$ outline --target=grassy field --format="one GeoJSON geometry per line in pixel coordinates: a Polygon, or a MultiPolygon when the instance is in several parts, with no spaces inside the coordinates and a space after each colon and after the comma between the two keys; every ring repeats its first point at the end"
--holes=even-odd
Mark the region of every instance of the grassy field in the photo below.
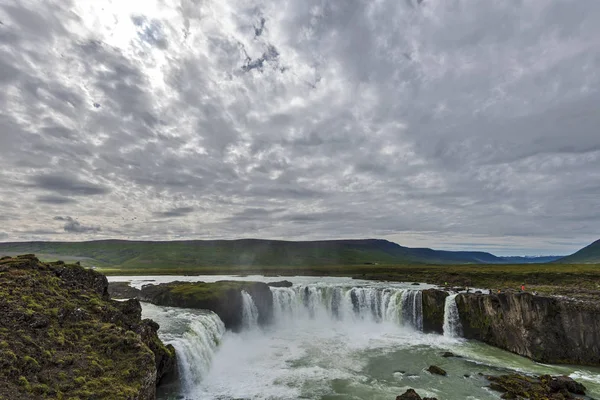
{"type": "Polygon", "coordinates": [[[245,239],[230,241],[167,241],[157,242],[110,240],[85,242],[42,242],[0,243],[0,254],[19,254],[30,253],[84,258],[83,263],[102,267],[112,265],[124,269],[211,267],[291,266],[304,267],[316,265],[324,266],[353,265],[382,265],[414,263],[452,264],[502,262],[503,260],[488,253],[480,252],[453,252],[404,247],[385,240],[369,239],[359,240],[303,241],[282,241],[245,239]]]}
{"type": "Polygon", "coordinates": [[[518,291],[523,283],[527,290],[534,290],[545,293],[599,297],[600,293],[600,265],[584,264],[579,265],[559,264],[486,265],[427,265],[405,264],[403,265],[389,265],[367,266],[366,265],[305,267],[290,266],[241,268],[200,267],[196,268],[142,268],[138,269],[100,268],[101,272],[111,275],[196,275],[235,274],[244,275],[259,274],[279,276],[311,275],[316,276],[347,276],[363,279],[412,282],[421,282],[442,285],[475,287],[484,289],[501,290],[513,289],[518,291]]]}
{"type": "Polygon", "coordinates": [[[365,279],[432,283],[432,284],[476,287],[486,289],[518,289],[524,283],[528,289],[542,292],[563,293],[600,293],[600,264],[472,264],[422,263],[414,262],[414,249],[407,249],[389,242],[373,240],[326,242],[279,242],[246,240],[230,242],[216,241],[197,242],[141,242],[105,241],[70,243],[53,242],[7,243],[0,244],[0,255],[10,254],[36,253],[43,261],[55,261],[59,259],[70,262],[78,261],[84,266],[91,266],[108,275],[242,275],[259,274],[283,276],[303,275],[324,276],[347,276],[365,279]]]}

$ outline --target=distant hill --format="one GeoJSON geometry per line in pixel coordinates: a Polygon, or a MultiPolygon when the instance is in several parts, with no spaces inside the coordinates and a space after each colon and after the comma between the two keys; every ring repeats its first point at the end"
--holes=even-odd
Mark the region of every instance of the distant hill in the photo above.
{"type": "Polygon", "coordinates": [[[593,243],[589,245],[569,256],[560,259],[556,262],[565,263],[596,263],[600,264],[600,240],[598,240],[593,243]]]}
{"type": "Polygon", "coordinates": [[[305,241],[283,241],[273,240],[243,239],[241,240],[221,240],[167,241],[159,242],[112,240],[80,242],[38,242],[0,243],[0,255],[31,253],[39,254],[46,259],[80,260],[84,265],[94,265],[102,267],[113,266],[132,269],[147,268],[224,267],[289,266],[319,266],[416,263],[443,264],[505,263],[503,259],[486,252],[450,251],[442,251],[425,248],[408,248],[386,240],[373,239],[355,240],[305,241]]]}
{"type": "Polygon", "coordinates": [[[506,257],[501,257],[506,263],[517,264],[545,263],[553,262],[560,259],[565,256],[504,256],[506,257]]]}

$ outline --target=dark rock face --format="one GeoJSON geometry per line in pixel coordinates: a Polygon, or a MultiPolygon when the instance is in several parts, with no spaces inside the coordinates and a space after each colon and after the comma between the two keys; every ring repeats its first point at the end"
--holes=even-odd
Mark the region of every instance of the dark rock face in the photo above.
{"type": "Polygon", "coordinates": [[[164,346],[157,336],[158,325],[150,320],[141,320],[141,304],[136,300],[118,302],[108,299],[107,278],[92,270],[87,270],[77,265],[67,265],[63,262],[42,263],[32,255],[0,259],[0,362],[0,398],[17,399],[64,398],[154,400],[157,382],[175,367],[175,349],[171,346],[164,346]]]}
{"type": "Polygon", "coordinates": [[[446,376],[447,374],[447,372],[441,368],[435,365],[431,365],[427,370],[429,373],[437,375],[446,376]]]}
{"type": "Polygon", "coordinates": [[[438,400],[435,398],[422,398],[416,393],[414,389],[408,389],[405,393],[396,397],[396,400],[438,400]]]}
{"type": "Polygon", "coordinates": [[[581,384],[568,377],[564,376],[553,377],[548,375],[538,377],[515,374],[509,374],[500,376],[489,376],[485,377],[491,382],[489,386],[492,390],[504,393],[501,398],[508,399],[515,399],[519,398],[555,400],[578,399],[574,394],[585,395],[585,387],[581,384]]]}
{"type": "Polygon", "coordinates": [[[465,338],[479,340],[489,344],[532,359],[539,362],[561,364],[600,365],[600,305],[577,302],[571,300],[531,295],[527,293],[503,293],[496,295],[460,294],[456,299],[465,338]]]}
{"type": "Polygon", "coordinates": [[[142,287],[140,297],[142,301],[146,301],[158,305],[211,310],[217,314],[229,330],[238,331],[242,328],[243,318],[243,303],[242,290],[246,291],[252,298],[259,312],[258,321],[260,325],[267,325],[272,321],[273,313],[273,298],[271,290],[267,284],[260,282],[219,281],[214,283],[194,282],[175,282],[157,285],[146,285],[142,287]]]}
{"type": "Polygon", "coordinates": [[[285,287],[285,288],[294,286],[293,285],[293,283],[289,281],[285,280],[281,281],[280,281],[268,283],[268,286],[273,287],[285,287]]]}
{"type": "Polygon", "coordinates": [[[422,290],[423,318],[423,333],[443,333],[443,325],[444,317],[445,299],[449,294],[444,291],[434,289],[422,290]]]}
{"type": "Polygon", "coordinates": [[[139,299],[141,292],[139,289],[131,287],[128,282],[110,282],[108,285],[108,292],[111,298],[116,299],[132,299],[136,298],[139,299]]]}

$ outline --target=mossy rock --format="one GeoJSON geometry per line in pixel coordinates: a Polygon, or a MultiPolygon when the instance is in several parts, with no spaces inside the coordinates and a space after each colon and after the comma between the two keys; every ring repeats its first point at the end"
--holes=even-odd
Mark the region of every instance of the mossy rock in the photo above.
{"type": "Polygon", "coordinates": [[[262,326],[271,322],[273,314],[273,298],[271,290],[267,284],[260,282],[234,281],[219,281],[214,283],[196,282],[174,282],[157,285],[144,285],[141,290],[140,299],[157,305],[201,309],[211,310],[217,314],[228,329],[238,331],[242,328],[243,316],[243,304],[242,291],[249,293],[258,309],[258,321],[262,326]]]}
{"type": "Polygon", "coordinates": [[[106,277],[94,271],[63,263],[42,263],[31,254],[2,260],[0,275],[0,393],[0,399],[154,399],[156,383],[175,366],[175,352],[172,346],[164,346],[157,336],[158,325],[148,320],[141,321],[141,306],[137,300],[118,302],[109,300],[106,277]]]}

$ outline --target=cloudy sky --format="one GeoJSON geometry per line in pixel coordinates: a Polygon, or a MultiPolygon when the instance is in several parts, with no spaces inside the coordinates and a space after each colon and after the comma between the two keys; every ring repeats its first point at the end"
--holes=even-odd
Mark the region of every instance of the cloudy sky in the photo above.
{"type": "Polygon", "coordinates": [[[565,254],[600,238],[600,1],[596,0],[69,0],[0,0],[0,241],[79,240],[109,238],[163,239],[248,237],[294,239],[383,237],[405,245],[452,249],[479,249],[501,254],[565,254]]]}

